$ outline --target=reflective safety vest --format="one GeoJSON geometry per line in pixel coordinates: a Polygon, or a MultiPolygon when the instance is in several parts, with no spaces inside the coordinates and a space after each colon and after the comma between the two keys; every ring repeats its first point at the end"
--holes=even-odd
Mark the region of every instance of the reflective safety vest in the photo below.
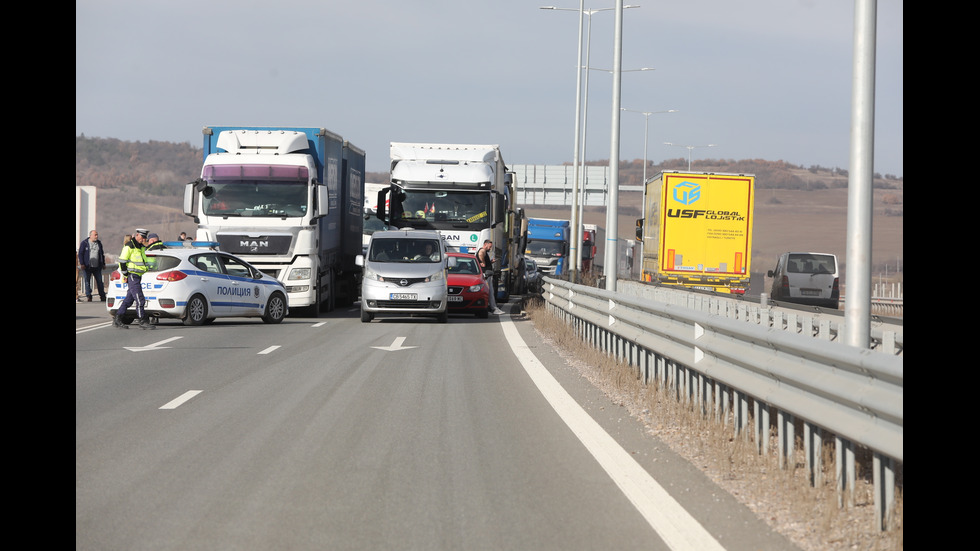
{"type": "MultiPolygon", "coordinates": [[[[156,251],[161,250],[167,248],[161,240],[147,246],[145,250],[147,252],[152,251],[156,251]]],[[[147,257],[146,258],[148,269],[147,271],[152,270],[156,270],[157,258],[155,257],[143,255],[147,257]]]]}
{"type": "Polygon", "coordinates": [[[149,264],[143,247],[132,247],[128,245],[122,251],[119,258],[120,265],[125,263],[127,271],[132,274],[141,275],[149,270],[149,264]]]}

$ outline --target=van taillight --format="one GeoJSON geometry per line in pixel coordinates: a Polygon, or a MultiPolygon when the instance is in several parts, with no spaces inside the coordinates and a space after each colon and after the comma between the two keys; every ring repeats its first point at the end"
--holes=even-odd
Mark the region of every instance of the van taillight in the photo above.
{"type": "Polygon", "coordinates": [[[831,296],[832,299],[837,300],[839,299],[840,292],[839,285],[839,278],[835,278],[833,284],[831,296]]]}
{"type": "Polygon", "coordinates": [[[785,276],[782,276],[781,284],[781,288],[786,291],[788,292],[789,290],[789,285],[788,276],[784,275],[785,276]]]}

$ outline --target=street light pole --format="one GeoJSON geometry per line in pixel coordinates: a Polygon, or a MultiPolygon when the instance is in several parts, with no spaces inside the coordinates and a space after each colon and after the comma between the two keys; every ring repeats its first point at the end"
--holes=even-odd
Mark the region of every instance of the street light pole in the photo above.
{"type": "MultiPolygon", "coordinates": [[[[574,140],[573,163],[573,182],[571,216],[571,227],[575,228],[579,222],[577,218],[580,177],[579,169],[580,135],[580,123],[582,119],[582,72],[580,68],[582,64],[582,43],[584,11],[584,0],[580,0],[579,15],[576,80],[576,108],[574,128],[575,133],[574,140]]],[[[577,242],[571,239],[569,254],[577,256],[577,242]]],[[[576,281],[577,273],[577,266],[573,262],[570,268],[572,282],[576,281]]],[[[546,6],[539,9],[570,11],[566,8],[558,8],[554,6],[546,6]]]]}
{"type": "MultiPolygon", "coordinates": [[[[641,216],[646,224],[646,209],[645,188],[647,181],[647,168],[648,160],[647,156],[648,150],[649,122],[650,115],[655,114],[671,113],[678,112],[678,110],[672,109],[663,111],[651,112],[633,110],[625,108],[620,108],[624,111],[639,113],[644,115],[645,119],[645,131],[644,146],[642,188],[644,191],[644,198],[642,201],[641,216]]],[[[645,244],[641,239],[640,241],[640,255],[639,253],[641,274],[642,276],[642,266],[645,244]]],[[[633,276],[632,269],[629,277],[633,276]]]]}
{"type": "Polygon", "coordinates": [[[645,128],[644,151],[644,156],[643,177],[642,184],[645,186],[647,179],[646,175],[648,144],[648,133],[649,118],[651,114],[673,113],[679,111],[672,109],[663,111],[649,112],[639,111],[625,108],[621,108],[621,110],[631,112],[643,114],[645,117],[645,128]]]}
{"type": "MultiPolygon", "coordinates": [[[[588,197],[586,185],[589,179],[585,164],[585,154],[588,144],[587,140],[589,121],[589,71],[601,71],[612,74],[613,70],[594,67],[589,67],[589,59],[591,55],[591,49],[587,46],[591,42],[592,32],[592,17],[589,13],[589,38],[586,42],[586,51],[585,66],[581,68],[585,70],[585,103],[582,115],[582,173],[583,177],[582,190],[582,198],[579,202],[579,220],[583,225],[585,221],[585,204],[588,197]]],[[[621,69],[619,73],[657,70],[649,67],[642,67],[638,69],[621,69]]],[[[580,247],[585,228],[584,224],[578,231],[577,239],[580,247]]],[[[575,263],[580,271],[582,267],[582,259],[580,254],[575,263]]],[[[637,8],[640,6],[624,6],[624,8],[637,8]]],[[[592,10],[596,11],[606,11],[604,10],[592,10]]]]}
{"type": "Polygon", "coordinates": [[[622,36],[623,0],[617,0],[614,37],[614,48],[612,106],[612,127],[611,131],[610,168],[611,176],[609,201],[606,214],[606,230],[605,263],[604,269],[606,290],[612,292],[617,291],[618,263],[618,230],[619,152],[622,51],[622,36]]]}
{"type": "Polygon", "coordinates": [[[691,154],[692,150],[696,148],[700,148],[715,147],[717,144],[697,145],[684,145],[674,144],[670,142],[664,142],[665,145],[679,147],[684,147],[688,149],[689,153],[689,158],[688,171],[691,172],[691,154]]]}
{"type": "MultiPolygon", "coordinates": [[[[586,147],[589,75],[585,72],[584,97],[581,103],[577,105],[577,110],[575,127],[576,131],[576,148],[573,158],[574,168],[573,172],[574,176],[571,221],[572,233],[569,254],[573,259],[570,263],[571,280],[576,282],[576,274],[581,271],[581,264],[582,220],[584,213],[585,189],[585,153],[586,147]],[[580,203],[579,197],[580,181],[582,198],[580,203]],[[579,121],[581,121],[581,132],[579,128],[579,121]]],[[[578,11],[580,15],[578,76],[577,81],[577,98],[582,89],[581,76],[583,67],[588,71],[591,50],[590,45],[592,15],[599,12],[641,7],[637,5],[618,6],[613,8],[584,9],[584,0],[582,0],[578,9],[544,6],[539,9],[562,11],[578,11]],[[582,33],[582,15],[588,15],[588,25],[586,39],[586,63],[582,65],[581,47],[582,33]]]]}

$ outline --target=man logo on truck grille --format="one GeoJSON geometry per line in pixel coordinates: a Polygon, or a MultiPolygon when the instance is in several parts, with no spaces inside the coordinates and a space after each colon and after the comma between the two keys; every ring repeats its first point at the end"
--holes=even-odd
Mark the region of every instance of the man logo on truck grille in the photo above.
{"type": "Polygon", "coordinates": [[[692,182],[685,181],[675,186],[673,192],[673,196],[674,200],[682,204],[689,205],[699,200],[700,198],[700,185],[692,182]]]}

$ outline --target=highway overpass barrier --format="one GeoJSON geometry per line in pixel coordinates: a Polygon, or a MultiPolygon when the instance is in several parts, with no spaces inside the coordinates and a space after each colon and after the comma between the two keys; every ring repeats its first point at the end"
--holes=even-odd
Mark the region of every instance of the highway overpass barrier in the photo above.
{"type": "Polygon", "coordinates": [[[765,305],[730,307],[693,294],[686,299],[658,300],[590,287],[547,277],[542,294],[548,310],[572,326],[578,337],[633,367],[644,384],[658,382],[679,398],[700,408],[703,414],[720,420],[733,421],[735,433],[754,440],[759,453],[767,453],[771,419],[777,428],[779,466],[785,467],[794,452],[796,419],[802,424],[804,453],[811,484],[821,484],[823,442],[833,438],[839,504],[853,506],[855,481],[855,446],[866,448],[872,460],[877,525],[884,530],[895,503],[895,468],[903,462],[903,357],[894,337],[879,335],[879,350],[857,348],[831,338],[830,320],[800,322],[794,314],[774,316],[765,305]],[[800,326],[817,327],[814,331],[796,329],[800,326]]]}

